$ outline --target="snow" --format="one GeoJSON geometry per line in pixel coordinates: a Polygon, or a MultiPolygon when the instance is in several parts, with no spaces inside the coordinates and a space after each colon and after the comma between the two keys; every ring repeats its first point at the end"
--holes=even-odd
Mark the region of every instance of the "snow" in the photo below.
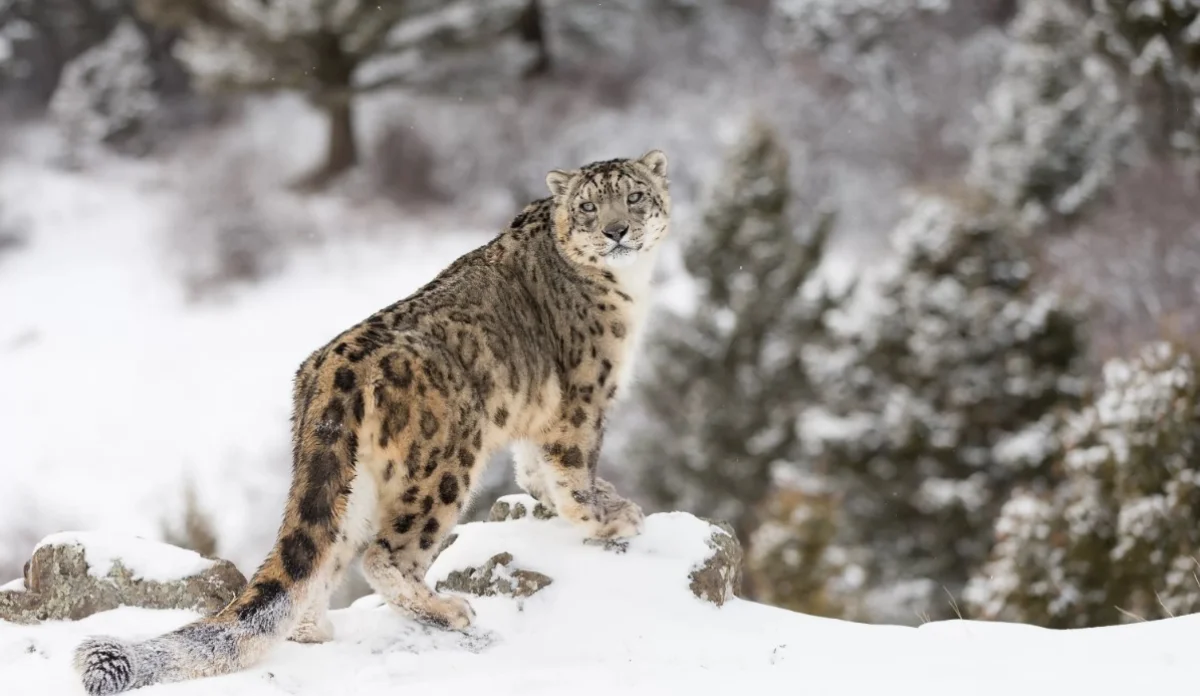
{"type": "MultiPolygon", "coordinates": [[[[1200,627],[1200,615],[1114,628],[1059,632],[1018,625],[957,621],[930,623],[920,627],[874,626],[811,617],[736,599],[719,608],[691,596],[680,573],[702,558],[705,525],[683,514],[648,517],[645,533],[622,554],[584,545],[563,523],[526,520],[466,525],[429,575],[430,582],[455,562],[478,561],[505,550],[514,553],[513,565],[549,573],[555,582],[528,599],[472,598],[477,624],[461,633],[425,628],[398,616],[372,596],[330,614],[337,637],[324,645],[281,644],[259,665],[234,675],[153,687],[134,693],[158,696],[219,693],[234,696],[355,694],[416,693],[561,694],[565,688],[578,695],[710,694],[803,688],[811,694],[925,696],[970,694],[1008,696],[1018,689],[1036,693],[1115,693],[1181,689],[1194,682],[1190,639],[1200,627]]],[[[194,619],[193,612],[120,608],[76,622],[51,622],[35,627],[0,624],[0,678],[10,690],[54,696],[80,693],[69,663],[72,648],[86,635],[109,634],[132,639],[150,637],[194,619]]]]}
{"type": "Polygon", "coordinates": [[[994,454],[998,462],[1013,468],[1020,464],[1035,466],[1040,462],[1047,461],[1053,450],[1055,439],[1052,422],[1039,422],[1015,433],[1007,434],[1000,437],[994,447],[994,454]]]}
{"type": "MultiPolygon", "coordinates": [[[[219,302],[188,303],[168,235],[181,224],[198,230],[206,220],[180,217],[177,206],[192,184],[196,161],[106,161],[96,172],[66,173],[45,164],[39,149],[53,152],[53,132],[24,131],[20,151],[0,173],[0,203],[7,212],[30,223],[28,247],[3,258],[0,293],[0,421],[6,444],[0,500],[0,565],[18,570],[30,547],[49,532],[84,528],[161,539],[162,526],[181,522],[184,478],[194,483],[200,508],[212,513],[220,554],[250,573],[273,541],[288,482],[291,381],[295,369],[309,353],[348,326],[420,287],[453,259],[490,238],[491,229],[447,229],[436,218],[400,223],[370,203],[344,202],[332,197],[280,202],[301,211],[296,214],[337,235],[337,243],[300,245],[281,272],[256,285],[237,288],[219,302]]],[[[272,111],[277,136],[299,144],[284,154],[303,158],[314,134],[272,111]]],[[[251,197],[285,196],[275,159],[258,158],[268,184],[251,197]]],[[[244,138],[252,140],[264,134],[247,127],[244,138]]],[[[214,165],[225,153],[208,153],[214,165]]]]}
{"type": "Polygon", "coordinates": [[[168,582],[181,579],[204,572],[215,564],[213,560],[204,558],[194,551],[140,538],[101,532],[61,532],[45,537],[34,549],[50,546],[77,546],[83,549],[89,575],[99,578],[108,576],[114,562],[119,560],[122,566],[129,571],[134,579],[158,582],[168,582]]]}

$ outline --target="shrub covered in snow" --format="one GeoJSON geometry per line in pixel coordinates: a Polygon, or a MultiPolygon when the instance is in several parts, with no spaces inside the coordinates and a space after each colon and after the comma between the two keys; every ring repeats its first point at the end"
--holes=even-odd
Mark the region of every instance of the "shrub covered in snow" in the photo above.
{"type": "Polygon", "coordinates": [[[67,164],[77,165],[87,149],[97,145],[107,145],[124,151],[143,152],[149,147],[148,131],[159,105],[154,89],[154,74],[147,62],[149,51],[146,39],[131,19],[120,22],[106,40],[86,51],[66,66],[50,104],[51,115],[62,130],[67,164]]]}
{"type": "MultiPolygon", "coordinates": [[[[841,152],[853,160],[863,156],[876,176],[923,179],[957,178],[978,133],[970,106],[980,102],[998,68],[1007,37],[987,16],[994,10],[989,0],[775,0],[768,3],[769,11],[764,44],[782,73],[791,75],[801,90],[786,90],[781,110],[805,114],[792,129],[810,131],[796,137],[826,153],[841,152]],[[818,104],[797,103],[807,90],[817,90],[818,104]],[[827,133],[813,133],[822,119],[830,119],[827,133]]],[[[896,212],[889,198],[887,209],[873,202],[867,206],[878,215],[866,224],[874,231],[890,225],[896,212]]],[[[840,206],[843,226],[851,230],[859,213],[848,200],[840,206]]]]}
{"type": "Polygon", "coordinates": [[[536,4],[541,6],[552,43],[553,62],[572,68],[585,67],[590,71],[630,67],[620,63],[636,58],[644,44],[661,38],[660,30],[696,16],[707,4],[696,0],[610,0],[606,2],[582,3],[569,0],[542,0],[536,4]],[[607,59],[598,65],[596,55],[605,55],[607,59]]]}
{"type": "Polygon", "coordinates": [[[1138,102],[1144,106],[1148,123],[1147,134],[1161,143],[1192,157],[1200,156],[1200,4],[1192,0],[1074,0],[1089,12],[1088,33],[1094,36],[1095,43],[1140,90],[1138,102]]]}
{"type": "Polygon", "coordinates": [[[885,101],[896,98],[909,113],[916,108],[913,79],[920,76],[923,60],[941,37],[929,20],[947,11],[952,4],[946,0],[772,0],[766,43],[775,55],[787,59],[812,57],[825,73],[850,87],[848,103],[853,109],[878,112],[885,101]]]}
{"type": "MultiPolygon", "coordinates": [[[[273,190],[254,177],[257,150],[247,149],[217,157],[197,158],[183,176],[192,193],[178,201],[177,222],[169,226],[166,238],[168,257],[178,274],[189,301],[215,299],[238,285],[252,284],[278,272],[285,266],[288,255],[297,245],[319,240],[318,226],[293,193],[273,190]]],[[[199,146],[211,141],[202,139],[199,146]]]]}
{"type": "Polygon", "coordinates": [[[1024,3],[1011,28],[1012,38],[1001,71],[982,110],[982,136],[973,155],[970,174],[975,183],[1005,204],[1036,220],[1052,215],[1073,215],[1111,183],[1133,136],[1138,113],[1109,64],[1093,52],[1085,30],[1087,17],[1071,5],[1071,0],[1038,0],[1024,3]]]}
{"type": "Polygon", "coordinates": [[[934,617],[950,612],[946,591],[956,596],[972,569],[987,557],[994,517],[1014,486],[1044,482],[1059,445],[1054,435],[1057,410],[1076,406],[1081,392],[1079,315],[1053,294],[1038,292],[1011,220],[989,204],[961,198],[927,195],[919,198],[893,236],[895,256],[879,277],[878,286],[860,294],[837,324],[847,342],[820,362],[824,417],[808,420],[819,447],[819,468],[844,487],[843,542],[851,548],[870,549],[868,589],[877,619],[912,620],[923,611],[934,617]]]}
{"type": "Polygon", "coordinates": [[[45,106],[53,95],[65,67],[82,53],[102,43],[122,17],[128,14],[127,2],[120,0],[0,0],[0,90],[4,90],[3,106],[45,106]]]}
{"type": "Polygon", "coordinates": [[[989,618],[1063,628],[1089,627],[1200,612],[1200,384],[1192,358],[1164,343],[1148,345],[1132,360],[1111,360],[1104,368],[1104,389],[1095,402],[1071,420],[1066,432],[1066,453],[1058,462],[1064,480],[1051,492],[1018,491],[1005,505],[995,526],[996,542],[990,561],[973,577],[966,594],[973,612],[989,618]]]}
{"type": "Polygon", "coordinates": [[[752,509],[769,489],[772,466],[797,458],[799,444],[794,426],[800,409],[813,398],[801,350],[824,334],[824,317],[834,300],[809,282],[820,262],[833,219],[827,215],[803,225],[791,218],[788,157],[771,126],[756,122],[730,157],[701,228],[684,249],[684,263],[698,295],[694,310],[684,313],[668,311],[653,322],[658,331],[645,343],[650,371],[637,388],[637,401],[646,413],[631,436],[630,451],[647,491],[658,505],[728,519],[742,538],[755,526],[752,509]]]}
{"type": "Polygon", "coordinates": [[[1090,300],[1089,320],[1092,336],[1090,361],[1097,373],[1105,360],[1130,355],[1145,343],[1166,339],[1200,352],[1200,314],[1194,310],[1200,287],[1200,181],[1186,174],[1189,165],[1167,154],[1158,154],[1138,166],[1125,169],[1107,195],[1066,231],[1047,238],[1041,254],[1056,285],[1084,295],[1090,300]]]}
{"type": "Polygon", "coordinates": [[[949,0],[775,0],[771,3],[772,19],[781,32],[773,38],[781,44],[778,48],[814,50],[824,53],[829,59],[851,61],[880,47],[887,34],[899,24],[915,17],[945,12],[950,6],[949,0]]]}

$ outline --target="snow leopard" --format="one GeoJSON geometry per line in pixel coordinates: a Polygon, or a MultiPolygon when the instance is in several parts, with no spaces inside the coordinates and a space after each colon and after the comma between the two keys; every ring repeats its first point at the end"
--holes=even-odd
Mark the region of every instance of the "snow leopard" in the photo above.
{"type": "MultiPolygon", "coordinates": [[[[670,202],[666,155],[656,148],[637,158],[596,161],[572,170],[554,169],[545,176],[550,195],[526,205],[494,239],[460,257],[411,295],[372,314],[308,355],[293,379],[292,478],[275,544],[242,592],[223,609],[159,637],[133,643],[109,636],[88,637],[76,650],[73,663],[88,694],[112,694],[153,684],[232,673],[250,666],[285,639],[311,644],[333,639],[327,611],[330,596],[355,558],[372,589],[397,611],[414,620],[448,630],[465,630],[475,617],[468,600],[432,590],[423,580],[430,564],[475,491],[490,455],[511,446],[518,485],[593,540],[620,540],[642,532],[644,512],[597,474],[606,416],[628,385],[647,315],[655,257],[669,232],[670,202]]],[[[236,402],[236,384],[230,384],[230,399],[236,402]]]]}

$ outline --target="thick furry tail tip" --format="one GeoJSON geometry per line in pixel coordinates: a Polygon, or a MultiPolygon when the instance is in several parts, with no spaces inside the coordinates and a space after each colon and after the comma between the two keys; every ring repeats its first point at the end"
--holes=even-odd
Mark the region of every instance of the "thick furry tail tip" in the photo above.
{"type": "Polygon", "coordinates": [[[116,638],[105,636],[98,636],[87,639],[76,648],[73,663],[76,670],[79,674],[86,693],[92,696],[97,696],[120,693],[132,687],[135,676],[135,657],[130,645],[116,638]]]}

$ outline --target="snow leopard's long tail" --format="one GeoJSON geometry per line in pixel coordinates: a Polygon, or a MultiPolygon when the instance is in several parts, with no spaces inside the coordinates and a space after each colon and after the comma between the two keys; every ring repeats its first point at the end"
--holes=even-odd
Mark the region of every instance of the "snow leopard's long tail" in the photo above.
{"type": "Polygon", "coordinates": [[[195,621],[167,634],[135,643],[108,636],[97,636],[86,639],[75,649],[74,664],[86,692],[93,696],[113,694],[150,685],[234,673],[255,664],[271,649],[292,633],[308,606],[310,598],[325,600],[325,593],[315,592],[330,574],[322,566],[332,555],[328,543],[322,549],[312,537],[305,535],[309,542],[296,542],[295,531],[289,532],[286,523],[280,541],[239,596],[215,615],[195,621]],[[298,563],[310,564],[306,573],[295,573],[298,563]]]}
{"type": "Polygon", "coordinates": [[[333,570],[348,538],[342,531],[355,472],[357,441],[350,418],[351,409],[331,408],[332,385],[315,384],[320,378],[297,381],[293,479],[276,544],[243,591],[221,611],[158,637],[135,643],[106,636],[89,637],[75,650],[74,665],[88,694],[95,696],[113,694],[157,683],[173,682],[237,672],[259,661],[267,651],[290,636],[311,604],[327,601],[333,570]]]}
{"type": "Polygon", "coordinates": [[[95,696],[113,694],[154,684],[187,680],[236,672],[257,662],[268,650],[287,636],[295,625],[304,606],[304,588],[298,584],[287,590],[278,581],[256,576],[240,596],[218,614],[193,622],[167,634],[136,643],[109,636],[94,636],[85,640],[76,648],[73,663],[86,693],[95,696]]]}

